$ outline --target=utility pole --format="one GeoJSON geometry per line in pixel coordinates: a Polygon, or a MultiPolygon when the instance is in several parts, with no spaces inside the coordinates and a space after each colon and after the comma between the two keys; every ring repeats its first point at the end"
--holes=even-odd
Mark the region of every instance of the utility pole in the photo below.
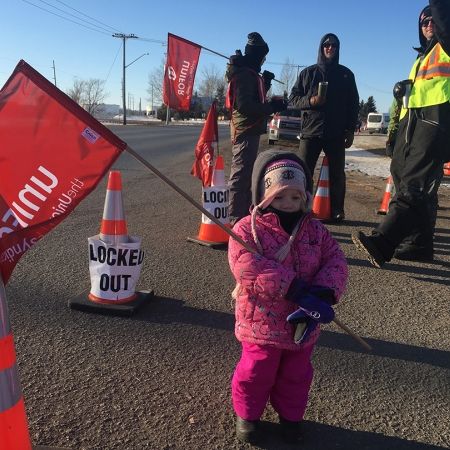
{"type": "Polygon", "coordinates": [[[125,79],[126,73],[126,67],[127,67],[125,63],[126,49],[125,50],[126,44],[126,39],[137,39],[138,37],[137,35],[131,34],[127,35],[122,33],[114,33],[112,36],[123,40],[123,80],[122,87],[123,117],[123,125],[126,125],[126,77],[125,79]]]}
{"type": "Polygon", "coordinates": [[[54,81],[54,85],[57,86],[56,79],[55,63],[53,59],[53,65],[54,81]]]}
{"type": "Polygon", "coordinates": [[[154,111],[153,107],[154,109],[153,100],[153,84],[152,82],[151,89],[151,115],[154,116],[153,111],[154,111]]]}

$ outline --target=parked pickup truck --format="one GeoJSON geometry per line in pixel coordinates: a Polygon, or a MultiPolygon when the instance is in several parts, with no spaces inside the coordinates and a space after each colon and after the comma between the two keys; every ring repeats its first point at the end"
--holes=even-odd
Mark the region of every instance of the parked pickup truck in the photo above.
{"type": "Polygon", "coordinates": [[[278,140],[295,140],[300,133],[301,129],[301,110],[292,108],[286,110],[275,114],[269,124],[268,135],[268,144],[274,144],[278,140]]]}

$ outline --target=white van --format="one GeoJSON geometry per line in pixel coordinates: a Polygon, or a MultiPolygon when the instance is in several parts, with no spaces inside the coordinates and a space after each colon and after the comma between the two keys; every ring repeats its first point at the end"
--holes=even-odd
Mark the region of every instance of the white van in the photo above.
{"type": "Polygon", "coordinates": [[[367,123],[366,130],[371,134],[375,132],[387,133],[390,117],[388,113],[369,113],[367,117],[367,123]]]}

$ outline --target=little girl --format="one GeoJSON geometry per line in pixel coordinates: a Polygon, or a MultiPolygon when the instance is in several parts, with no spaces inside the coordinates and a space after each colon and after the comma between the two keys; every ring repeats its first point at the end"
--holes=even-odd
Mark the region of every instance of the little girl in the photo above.
{"type": "Polygon", "coordinates": [[[333,305],[339,300],[345,288],[348,275],[346,260],[337,242],[321,222],[312,218],[310,211],[312,179],[305,165],[294,153],[270,150],[259,154],[253,167],[252,182],[253,210],[236,224],[232,230],[256,251],[252,253],[235,240],[230,239],[228,255],[230,267],[237,283],[233,296],[236,301],[235,318],[235,334],[242,346],[242,355],[232,378],[232,400],[236,416],[236,435],[242,441],[251,442],[257,441],[259,420],[269,400],[279,417],[281,434],[287,442],[296,443],[301,439],[300,423],[304,415],[313,374],[311,355],[319,335],[319,323],[329,323],[334,317],[333,305]]]}

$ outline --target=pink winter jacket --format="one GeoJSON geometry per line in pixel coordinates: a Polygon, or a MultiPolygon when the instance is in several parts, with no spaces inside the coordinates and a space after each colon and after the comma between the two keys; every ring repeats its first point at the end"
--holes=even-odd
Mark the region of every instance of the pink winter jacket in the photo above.
{"type": "MultiPolygon", "coordinates": [[[[318,338],[320,331],[318,326],[307,342],[300,344],[294,344],[294,326],[286,321],[287,316],[299,307],[284,298],[292,281],[297,277],[311,285],[332,288],[337,302],[345,290],[348,274],[346,259],[337,242],[321,222],[311,218],[310,214],[305,215],[286,259],[281,263],[276,260],[275,255],[281,246],[287,242],[289,236],[280,225],[278,217],[273,212],[257,216],[256,229],[263,251],[263,255],[251,253],[232,238],[229,242],[228,258],[231,270],[237,282],[235,317],[235,334],[238,340],[263,345],[272,345],[282,349],[298,350],[305,346],[314,345],[318,338]]],[[[252,247],[256,248],[251,231],[250,215],[237,222],[233,231],[252,247]]]]}

